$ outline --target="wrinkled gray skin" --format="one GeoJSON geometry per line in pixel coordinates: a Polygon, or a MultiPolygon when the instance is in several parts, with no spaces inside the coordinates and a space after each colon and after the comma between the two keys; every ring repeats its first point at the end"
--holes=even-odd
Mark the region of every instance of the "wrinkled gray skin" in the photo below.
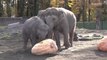
{"type": "Polygon", "coordinates": [[[75,13],[73,13],[70,11],[63,8],[55,8],[51,7],[49,8],[48,8],[44,10],[40,10],[38,14],[39,17],[43,19],[45,23],[49,26],[51,30],[50,34],[52,35],[52,30],[54,33],[55,39],[59,49],[61,48],[60,45],[60,43],[59,32],[63,34],[64,36],[64,44],[65,48],[68,48],[73,45],[73,39],[76,26],[76,18],[74,14],[75,13]]]}
{"type": "Polygon", "coordinates": [[[49,29],[48,25],[45,24],[44,21],[39,18],[40,17],[35,16],[33,17],[32,17],[26,20],[23,26],[22,35],[23,33],[24,45],[23,47],[26,51],[27,45],[27,43],[29,39],[30,39],[32,46],[44,39],[45,39],[49,29]]]}

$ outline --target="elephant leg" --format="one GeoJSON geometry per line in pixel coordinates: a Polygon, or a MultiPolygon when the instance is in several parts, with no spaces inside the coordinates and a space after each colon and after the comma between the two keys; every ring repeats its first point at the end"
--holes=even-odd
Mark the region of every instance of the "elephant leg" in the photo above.
{"type": "Polygon", "coordinates": [[[73,41],[79,41],[78,36],[77,38],[77,34],[78,33],[74,32],[74,36],[73,41]]]}
{"type": "Polygon", "coordinates": [[[46,37],[47,38],[53,38],[53,31],[49,31],[46,37]]]}
{"type": "Polygon", "coordinates": [[[56,32],[54,32],[54,38],[56,41],[57,47],[58,45],[58,50],[61,50],[60,39],[60,35],[58,31],[56,32]]]}
{"type": "Polygon", "coordinates": [[[72,48],[73,45],[73,37],[74,33],[72,32],[70,32],[70,38],[69,40],[72,48]]]}
{"type": "Polygon", "coordinates": [[[69,41],[69,33],[65,32],[63,33],[64,37],[64,43],[65,49],[69,48],[71,45],[69,41]]]}
{"type": "Polygon", "coordinates": [[[70,32],[69,36],[70,34],[70,39],[69,40],[72,48],[73,44],[74,34],[74,27],[70,32]]]}
{"type": "Polygon", "coordinates": [[[28,41],[29,38],[27,34],[23,34],[24,43],[23,47],[25,51],[26,50],[28,41]]]}
{"type": "Polygon", "coordinates": [[[36,38],[37,37],[33,34],[31,34],[31,38],[30,39],[32,47],[37,43],[36,38]]]}

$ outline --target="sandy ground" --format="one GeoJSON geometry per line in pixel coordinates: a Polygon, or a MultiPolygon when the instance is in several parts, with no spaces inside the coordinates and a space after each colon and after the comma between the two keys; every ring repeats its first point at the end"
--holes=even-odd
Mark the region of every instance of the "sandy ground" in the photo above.
{"type": "MultiPolygon", "coordinates": [[[[48,55],[43,55],[39,56],[33,55],[30,53],[30,49],[29,49],[25,52],[21,51],[22,45],[23,47],[23,43],[22,39],[21,34],[15,33],[13,32],[20,32],[15,30],[16,29],[12,30],[14,29],[10,30],[12,29],[9,30],[8,28],[4,29],[0,29],[0,60],[107,60],[107,52],[103,52],[98,50],[97,48],[97,44],[98,44],[100,40],[99,39],[95,40],[79,41],[74,41],[73,44],[74,46],[69,48],[69,49],[62,50],[61,52],[58,52],[54,54],[48,55]]],[[[100,33],[106,35],[106,30],[101,31],[91,30],[84,29],[80,29],[76,31],[79,33],[87,33],[92,32],[90,33],[95,32],[100,33]]],[[[30,45],[29,46],[30,48],[30,45]]]]}

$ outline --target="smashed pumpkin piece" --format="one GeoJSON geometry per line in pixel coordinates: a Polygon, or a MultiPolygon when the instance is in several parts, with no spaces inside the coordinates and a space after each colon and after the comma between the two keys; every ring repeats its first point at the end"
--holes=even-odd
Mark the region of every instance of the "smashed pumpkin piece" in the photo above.
{"type": "Polygon", "coordinates": [[[44,40],[34,45],[32,49],[31,48],[31,53],[35,55],[40,55],[47,54],[51,54],[57,52],[58,48],[55,41],[51,39],[48,39],[44,40]]]}
{"type": "Polygon", "coordinates": [[[101,41],[98,45],[98,49],[101,51],[103,51],[107,52],[107,38],[103,38],[102,40],[101,38],[101,41]]]}

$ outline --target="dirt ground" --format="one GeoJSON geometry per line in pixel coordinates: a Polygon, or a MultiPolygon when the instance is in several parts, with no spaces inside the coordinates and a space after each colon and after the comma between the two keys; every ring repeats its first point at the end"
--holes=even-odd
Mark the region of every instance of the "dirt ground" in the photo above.
{"type": "MultiPolygon", "coordinates": [[[[21,28],[13,28],[15,29],[11,28],[3,27],[1,28],[0,29],[0,60],[107,60],[107,52],[103,52],[98,50],[97,48],[97,44],[98,44],[100,40],[99,39],[95,40],[79,41],[74,41],[73,44],[74,46],[68,49],[63,50],[60,52],[54,53],[56,54],[47,55],[43,55],[39,56],[33,55],[30,53],[30,49],[29,49],[25,52],[21,51],[22,45],[23,47],[23,42],[21,34],[19,29],[21,28]]],[[[77,32],[79,33],[83,33],[96,32],[106,35],[107,33],[106,33],[107,31],[105,30],[96,31],[96,30],[79,29],[78,29],[77,32]]],[[[30,48],[30,45],[29,46],[30,48]]]]}

